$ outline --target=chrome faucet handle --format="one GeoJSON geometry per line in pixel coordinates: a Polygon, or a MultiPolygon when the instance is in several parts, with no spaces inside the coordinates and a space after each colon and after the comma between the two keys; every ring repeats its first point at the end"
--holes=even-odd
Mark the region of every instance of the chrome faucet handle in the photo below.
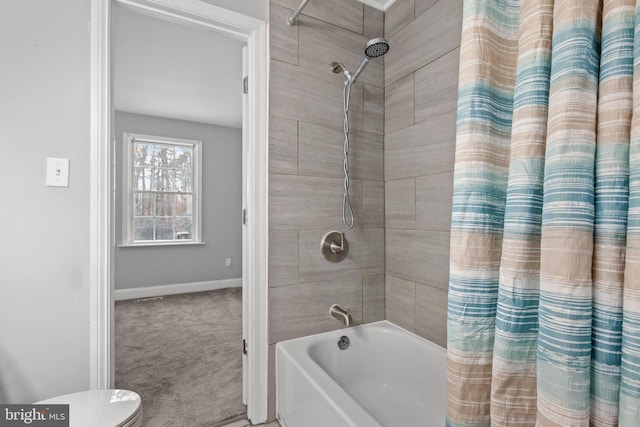
{"type": "Polygon", "coordinates": [[[321,253],[327,261],[336,263],[344,260],[348,252],[348,241],[343,232],[337,231],[330,231],[322,237],[320,245],[321,253]]]}
{"type": "Polygon", "coordinates": [[[337,241],[332,241],[329,246],[329,250],[334,254],[340,254],[344,249],[344,233],[338,232],[340,235],[340,242],[339,246],[336,242],[337,241]]]}

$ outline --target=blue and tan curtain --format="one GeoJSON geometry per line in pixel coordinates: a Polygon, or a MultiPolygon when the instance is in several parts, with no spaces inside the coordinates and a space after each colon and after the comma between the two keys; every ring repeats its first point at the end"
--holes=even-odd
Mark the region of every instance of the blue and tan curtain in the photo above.
{"type": "Polygon", "coordinates": [[[464,0],[452,219],[448,319],[447,426],[640,426],[640,5],[628,0],[464,0]]]}

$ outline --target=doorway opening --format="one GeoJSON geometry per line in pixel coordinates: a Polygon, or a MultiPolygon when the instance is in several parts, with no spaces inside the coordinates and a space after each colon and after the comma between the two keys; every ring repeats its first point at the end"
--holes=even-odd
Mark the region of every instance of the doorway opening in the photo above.
{"type": "Polygon", "coordinates": [[[242,223],[242,110],[243,50],[246,43],[196,26],[164,20],[115,3],[112,12],[112,122],[115,183],[114,314],[115,388],[132,390],[140,395],[145,405],[144,425],[213,425],[246,417],[242,396],[242,223]]]}
{"type": "MultiPolygon", "coordinates": [[[[238,337],[238,348],[250,349],[243,357],[243,400],[247,406],[247,416],[254,423],[266,422],[267,390],[267,245],[267,85],[266,26],[262,21],[202,2],[185,2],[180,0],[92,0],[91,125],[92,174],[91,193],[92,202],[91,227],[91,388],[110,388],[114,386],[114,301],[116,297],[116,250],[140,250],[140,248],[115,248],[122,241],[116,235],[117,214],[114,183],[119,174],[111,167],[117,154],[112,143],[118,136],[113,114],[112,80],[113,58],[112,43],[114,35],[113,15],[115,7],[124,7],[145,16],[205,30],[246,44],[244,72],[250,90],[243,96],[242,121],[242,217],[238,211],[238,218],[243,218],[242,233],[242,337],[238,337]]],[[[191,230],[181,230],[173,242],[183,246],[191,230]]],[[[224,246],[224,241],[213,241],[207,244],[224,246]]],[[[201,285],[201,281],[189,281],[201,285]]],[[[196,245],[202,242],[189,242],[196,245]]]]}

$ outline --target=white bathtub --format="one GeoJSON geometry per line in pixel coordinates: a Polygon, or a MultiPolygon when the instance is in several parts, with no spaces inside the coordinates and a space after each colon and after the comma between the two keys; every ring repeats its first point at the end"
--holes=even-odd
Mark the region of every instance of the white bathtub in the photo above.
{"type": "Polygon", "coordinates": [[[282,427],[436,427],[445,426],[446,387],[446,353],[444,349],[405,330],[387,321],[374,323],[281,342],[276,345],[276,406],[278,418],[282,427]],[[350,345],[346,350],[340,350],[337,343],[343,335],[349,337],[350,345]]]}

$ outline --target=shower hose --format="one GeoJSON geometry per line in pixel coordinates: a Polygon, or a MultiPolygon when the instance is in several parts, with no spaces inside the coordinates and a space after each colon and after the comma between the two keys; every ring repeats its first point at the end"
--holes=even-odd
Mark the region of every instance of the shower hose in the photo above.
{"type": "Polygon", "coordinates": [[[342,219],[344,226],[348,229],[352,229],[354,225],[354,216],[349,194],[349,162],[348,158],[349,148],[349,105],[352,82],[346,79],[344,86],[343,95],[344,119],[343,127],[344,135],[344,145],[343,149],[344,157],[343,167],[344,171],[344,189],[342,211],[342,219]]]}

